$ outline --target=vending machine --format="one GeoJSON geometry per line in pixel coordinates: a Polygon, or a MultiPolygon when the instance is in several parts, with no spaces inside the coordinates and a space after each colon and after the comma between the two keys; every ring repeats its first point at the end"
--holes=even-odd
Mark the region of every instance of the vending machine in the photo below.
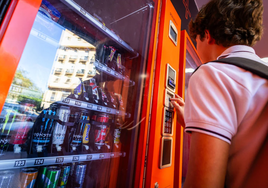
{"type": "MultiPolygon", "coordinates": [[[[143,123],[146,119],[143,115],[143,110],[150,104],[146,102],[149,90],[144,89],[147,78],[149,63],[149,51],[155,38],[150,35],[155,32],[156,12],[155,6],[159,4],[151,0],[140,0],[136,1],[126,0],[109,1],[83,0],[9,0],[0,2],[1,13],[0,22],[0,64],[2,73],[0,75],[0,132],[0,187],[11,188],[51,188],[66,187],[77,188],[133,187],[139,147],[138,141],[140,137],[145,137],[143,123]]],[[[178,32],[180,28],[176,26],[178,32]]]]}

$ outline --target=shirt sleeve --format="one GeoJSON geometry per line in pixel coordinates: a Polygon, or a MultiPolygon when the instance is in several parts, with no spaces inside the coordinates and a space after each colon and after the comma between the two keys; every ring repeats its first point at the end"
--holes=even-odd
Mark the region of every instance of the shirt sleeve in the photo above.
{"type": "Polygon", "coordinates": [[[237,119],[236,102],[234,101],[236,98],[236,92],[241,93],[243,89],[233,80],[229,76],[223,72],[214,67],[209,64],[205,64],[200,67],[198,71],[193,74],[190,79],[188,88],[187,90],[185,106],[185,120],[186,126],[185,131],[188,132],[193,132],[191,131],[199,132],[213,136],[218,138],[229,143],[230,145],[232,137],[236,134],[237,128],[237,119]]]}

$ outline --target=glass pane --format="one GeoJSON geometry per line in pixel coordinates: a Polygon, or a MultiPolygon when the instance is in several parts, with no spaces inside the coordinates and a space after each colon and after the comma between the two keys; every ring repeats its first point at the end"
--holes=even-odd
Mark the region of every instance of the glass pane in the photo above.
{"type": "Polygon", "coordinates": [[[146,67],[146,51],[148,44],[153,5],[151,1],[146,0],[132,1],[119,0],[115,2],[106,1],[72,0],[43,0],[38,12],[1,114],[1,122],[0,169],[5,170],[0,172],[0,176],[7,177],[6,187],[24,187],[30,182],[38,187],[55,187],[59,186],[76,187],[123,187],[132,186],[136,154],[136,142],[139,136],[139,129],[140,113],[139,109],[142,104],[143,90],[142,86],[146,67]],[[35,181],[26,180],[29,178],[36,179],[35,181]]]}
{"type": "MultiPolygon", "coordinates": [[[[191,44],[187,39],[186,59],[185,76],[185,91],[184,95],[185,97],[187,92],[189,81],[189,80],[192,74],[197,67],[202,64],[196,53],[191,44]]],[[[182,184],[183,186],[186,177],[189,159],[190,145],[190,135],[187,133],[183,132],[183,153],[182,172],[182,184]]]]}

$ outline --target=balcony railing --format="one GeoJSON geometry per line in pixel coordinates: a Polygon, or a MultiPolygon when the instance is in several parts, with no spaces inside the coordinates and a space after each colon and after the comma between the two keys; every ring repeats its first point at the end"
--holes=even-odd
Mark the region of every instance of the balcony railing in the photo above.
{"type": "Polygon", "coordinates": [[[55,74],[60,74],[62,72],[62,68],[56,68],[55,70],[55,74]]]}
{"type": "Polygon", "coordinates": [[[81,58],[80,56],[80,61],[84,62],[87,61],[88,61],[89,57],[87,56],[82,56],[81,58]]]}
{"type": "Polygon", "coordinates": [[[79,69],[81,70],[77,70],[76,74],[79,75],[84,75],[85,71],[84,69],[79,69]]]}
{"type": "Polygon", "coordinates": [[[65,73],[66,74],[73,74],[74,73],[74,69],[67,69],[65,73]]]}
{"type": "Polygon", "coordinates": [[[66,55],[59,55],[58,58],[58,60],[64,60],[66,57],[66,55]]]}
{"type": "Polygon", "coordinates": [[[76,55],[72,55],[68,58],[71,60],[75,60],[79,57],[76,55]]]}
{"type": "Polygon", "coordinates": [[[88,77],[93,76],[96,74],[96,71],[93,70],[93,71],[90,70],[87,75],[88,77]]]}

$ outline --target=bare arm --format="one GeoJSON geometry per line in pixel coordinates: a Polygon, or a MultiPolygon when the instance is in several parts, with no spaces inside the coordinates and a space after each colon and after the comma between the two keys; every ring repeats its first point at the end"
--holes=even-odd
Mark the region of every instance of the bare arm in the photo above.
{"type": "Polygon", "coordinates": [[[185,183],[183,188],[223,188],[224,186],[229,150],[229,144],[215,137],[210,136],[202,133],[193,132],[191,138],[190,157],[189,161],[188,170],[185,183]]]}

